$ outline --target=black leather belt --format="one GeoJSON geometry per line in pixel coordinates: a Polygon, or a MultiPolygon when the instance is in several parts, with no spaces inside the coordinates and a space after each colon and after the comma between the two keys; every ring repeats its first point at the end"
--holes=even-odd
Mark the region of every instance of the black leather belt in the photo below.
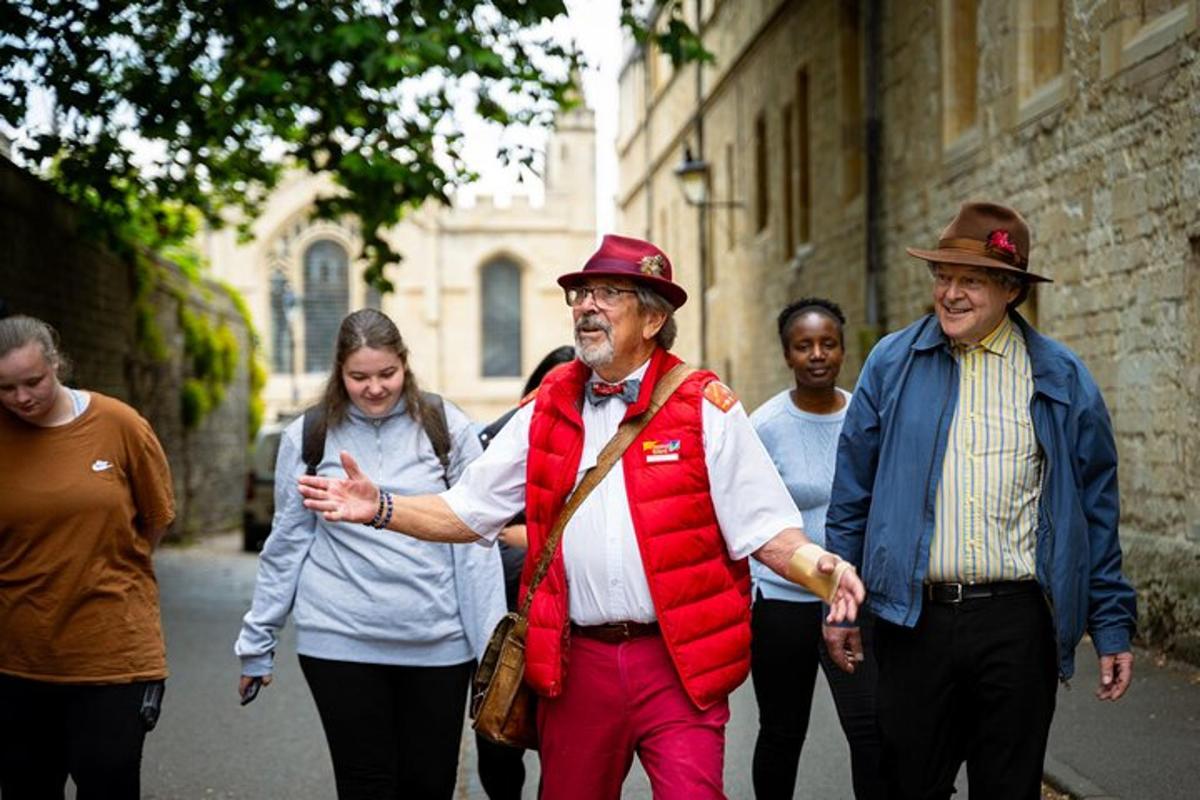
{"type": "Polygon", "coordinates": [[[609,643],[621,643],[632,639],[659,634],[659,627],[657,622],[643,622],[623,621],[591,626],[583,626],[572,623],[571,628],[573,634],[609,643]]]}
{"type": "Polygon", "coordinates": [[[1021,581],[1004,581],[974,584],[954,583],[933,583],[924,585],[924,593],[929,602],[945,604],[957,604],[965,601],[985,599],[1038,592],[1040,588],[1036,580],[1023,580],[1021,581]]]}

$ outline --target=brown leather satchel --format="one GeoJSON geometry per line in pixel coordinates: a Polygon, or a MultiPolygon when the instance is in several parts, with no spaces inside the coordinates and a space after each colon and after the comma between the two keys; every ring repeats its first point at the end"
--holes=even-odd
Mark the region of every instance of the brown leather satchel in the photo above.
{"type": "Polygon", "coordinates": [[[596,464],[589,469],[567,501],[548,537],[519,611],[507,613],[495,627],[473,680],[471,706],[471,714],[475,731],[496,743],[537,750],[536,696],[523,680],[525,665],[525,640],[532,597],[548,570],[567,523],[577,509],[672,394],[693,371],[682,364],[678,364],[658,380],[647,408],[642,414],[624,421],[599,455],[596,464]]]}

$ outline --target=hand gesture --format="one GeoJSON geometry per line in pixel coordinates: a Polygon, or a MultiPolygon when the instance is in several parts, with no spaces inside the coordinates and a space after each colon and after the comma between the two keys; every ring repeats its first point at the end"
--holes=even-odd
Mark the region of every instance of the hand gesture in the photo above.
{"type": "Polygon", "coordinates": [[[341,451],[340,458],[347,477],[343,479],[304,475],[299,478],[299,490],[304,499],[304,507],[322,513],[324,520],[369,523],[377,513],[380,495],[378,487],[362,472],[352,457],[347,452],[341,451]]]}
{"type": "Polygon", "coordinates": [[[865,598],[865,588],[852,566],[832,554],[827,553],[819,559],[817,566],[819,572],[829,575],[834,575],[837,581],[836,592],[830,604],[830,611],[826,618],[827,623],[855,622],[857,615],[857,611],[865,598]]]}

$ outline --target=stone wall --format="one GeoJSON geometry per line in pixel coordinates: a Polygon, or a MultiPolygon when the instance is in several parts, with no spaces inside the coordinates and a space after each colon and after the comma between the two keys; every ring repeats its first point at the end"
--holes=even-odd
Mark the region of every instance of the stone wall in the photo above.
{"type": "MultiPolygon", "coordinates": [[[[882,93],[883,327],[897,330],[930,308],[928,270],[905,253],[905,245],[931,246],[964,199],[992,199],[1014,205],[1034,228],[1033,268],[1056,281],[1040,288],[1023,310],[1042,330],[1079,352],[1104,392],[1113,418],[1121,461],[1122,535],[1127,571],[1140,589],[1143,635],[1200,663],[1200,438],[1200,24],[1200,1],[1152,3],[1062,1],[1062,39],[1030,35],[1049,15],[1041,0],[971,3],[961,0],[883,1],[882,93]],[[952,11],[976,9],[975,124],[950,143],[943,119],[946,46],[941,33],[952,11]],[[1059,50],[1063,67],[1058,78],[1030,89],[1031,62],[1059,50]]],[[[696,210],[683,206],[671,171],[695,136],[695,66],[686,67],[645,93],[645,60],[636,54],[622,74],[619,218],[626,229],[658,240],[673,257],[692,298],[681,321],[680,352],[698,357],[697,307],[708,296],[708,365],[726,374],[751,409],[788,383],[772,322],[781,305],[804,294],[827,295],[845,306],[851,325],[843,384],[852,385],[870,339],[856,335],[865,318],[865,202],[846,190],[845,82],[839,65],[846,33],[844,3],[827,0],[716,1],[701,33],[716,62],[704,67],[702,112],[713,196],[742,206],[713,209],[709,234],[716,282],[704,292],[699,285],[696,210]],[[791,78],[801,66],[809,72],[812,241],[789,254],[784,246],[780,109],[796,96],[791,78]],[[770,219],[760,232],[754,218],[752,125],[764,110],[768,121],[770,219]]]]}
{"type": "Polygon", "coordinates": [[[177,537],[236,527],[241,522],[247,435],[249,333],[227,292],[214,284],[189,283],[172,264],[158,262],[165,276],[151,300],[168,355],[164,362],[155,362],[140,351],[135,330],[135,284],[133,265],[98,246],[81,230],[80,215],[46,186],[6,160],[0,158],[0,296],[9,312],[30,314],[50,322],[60,333],[63,349],[74,364],[73,385],[102,392],[129,402],[150,421],[169,458],[176,498],[177,518],[170,535],[177,537]],[[180,395],[187,368],[183,355],[183,335],[178,322],[180,302],[195,312],[230,325],[239,342],[238,367],[223,403],[190,432],[183,426],[180,395]]]}

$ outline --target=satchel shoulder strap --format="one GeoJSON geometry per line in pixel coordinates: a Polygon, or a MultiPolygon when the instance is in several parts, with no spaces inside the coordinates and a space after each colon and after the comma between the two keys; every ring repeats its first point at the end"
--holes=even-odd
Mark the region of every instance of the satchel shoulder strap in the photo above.
{"type": "Polygon", "coordinates": [[[584,500],[600,482],[629,446],[649,423],[670,396],[695,371],[680,362],[661,377],[655,386],[648,406],[641,414],[623,421],[614,435],[597,457],[597,463],[588,470],[566,502],[545,543],[525,597],[518,613],[522,619],[527,617],[534,593],[547,573],[567,523],[584,500]]]}

